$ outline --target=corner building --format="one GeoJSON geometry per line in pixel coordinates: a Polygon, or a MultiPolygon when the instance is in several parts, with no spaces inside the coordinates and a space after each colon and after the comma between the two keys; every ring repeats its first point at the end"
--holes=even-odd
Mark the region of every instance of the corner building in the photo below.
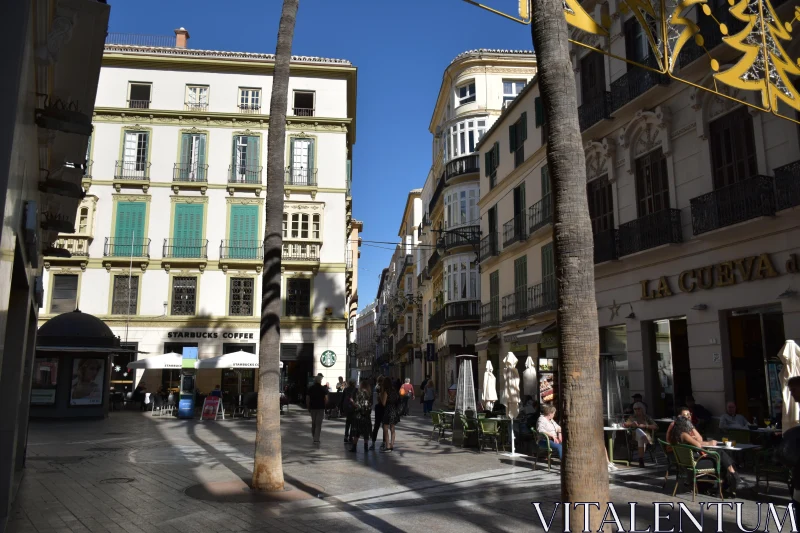
{"type": "MultiPolygon", "coordinates": [[[[265,210],[268,113],[275,56],[269,54],[196,50],[188,47],[189,33],[181,27],[173,38],[110,34],[105,45],[83,186],[87,194],[78,210],[74,234],[62,234],[55,246],[71,252],[45,258],[43,320],[77,307],[104,320],[139,357],[182,351],[183,346],[197,346],[201,359],[239,350],[258,353],[265,210]]],[[[359,224],[352,225],[351,150],[355,140],[356,68],[345,60],[293,56],[288,98],[283,243],[281,343],[282,376],[294,399],[304,391],[309,379],[320,371],[331,384],[346,373],[349,308],[355,294],[353,267],[357,264],[359,224]],[[337,355],[333,366],[323,366],[319,357],[328,350],[337,355]]],[[[177,372],[152,370],[128,373],[126,356],[115,356],[111,385],[117,390],[130,390],[142,379],[150,391],[162,385],[174,386],[177,372]]],[[[235,392],[239,378],[232,371],[199,371],[197,388],[204,392],[218,385],[235,392]]],[[[242,392],[255,389],[255,371],[243,371],[242,392]]]]}

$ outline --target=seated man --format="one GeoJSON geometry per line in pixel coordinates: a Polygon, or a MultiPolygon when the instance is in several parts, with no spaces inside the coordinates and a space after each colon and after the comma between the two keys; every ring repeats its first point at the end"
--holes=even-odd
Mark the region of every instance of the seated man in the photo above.
{"type": "MultiPolygon", "coordinates": [[[[544,403],[541,407],[541,414],[538,419],[536,429],[541,435],[551,441],[550,444],[551,449],[555,451],[561,460],[563,454],[562,445],[562,441],[561,427],[553,419],[556,413],[556,408],[544,403]]],[[[543,438],[540,443],[543,447],[546,443],[543,438]]]]}
{"type": "Polygon", "coordinates": [[[726,403],[726,413],[720,417],[719,427],[721,430],[732,429],[740,429],[747,430],[749,429],[749,425],[745,417],[740,414],[737,414],[736,404],[731,401],[726,403]]]}
{"type": "Polygon", "coordinates": [[[712,417],[711,413],[703,406],[695,402],[693,395],[688,395],[685,399],[686,405],[689,409],[691,413],[691,421],[694,426],[701,428],[705,427],[705,426],[712,417]]]}

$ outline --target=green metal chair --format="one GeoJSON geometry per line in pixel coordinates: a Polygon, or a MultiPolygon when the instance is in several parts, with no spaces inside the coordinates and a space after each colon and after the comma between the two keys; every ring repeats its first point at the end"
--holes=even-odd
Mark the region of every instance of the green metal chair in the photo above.
{"type": "Polygon", "coordinates": [[[674,444],[672,447],[678,469],[675,486],[673,492],[673,497],[675,497],[682,473],[688,480],[691,479],[692,485],[692,502],[694,502],[697,491],[697,482],[717,483],[720,499],[724,499],[722,492],[722,479],[720,471],[720,461],[719,454],[713,451],[705,450],[693,446],[682,444],[674,444]],[[714,468],[698,468],[696,463],[704,458],[712,459],[714,463],[714,468]],[[695,460],[695,454],[704,454],[705,457],[699,457],[695,460]]]}
{"type": "Polygon", "coordinates": [[[757,491],[761,480],[766,481],[766,487],[765,494],[768,494],[770,478],[786,482],[789,486],[790,494],[791,492],[791,470],[774,459],[774,449],[761,450],[756,455],[755,471],[756,477],[755,487],[757,491]]]}
{"type": "Polygon", "coordinates": [[[469,418],[465,416],[465,414],[459,412],[457,415],[460,419],[462,425],[462,429],[464,436],[462,439],[462,448],[464,448],[467,441],[467,437],[472,434],[479,435],[480,431],[478,424],[478,420],[474,418],[469,418]]]}
{"type": "Polygon", "coordinates": [[[487,417],[486,413],[484,412],[481,412],[477,413],[477,418],[479,419],[483,419],[487,417]]]}
{"type": "Polygon", "coordinates": [[[446,416],[442,412],[436,411],[431,411],[431,419],[433,423],[433,430],[430,439],[431,441],[434,435],[438,430],[438,435],[437,442],[439,442],[444,436],[446,430],[452,430],[452,422],[448,420],[446,416]]]}
{"type": "Polygon", "coordinates": [[[669,475],[672,470],[676,470],[676,479],[677,477],[677,465],[674,459],[674,454],[672,449],[672,445],[660,439],[657,439],[657,443],[661,450],[664,454],[666,459],[667,465],[664,478],[664,483],[661,489],[666,488],[668,480],[669,475]]]}
{"type": "Polygon", "coordinates": [[[496,454],[499,450],[499,440],[500,436],[499,425],[496,420],[488,420],[484,418],[479,418],[478,423],[480,428],[479,439],[479,451],[482,451],[484,443],[487,441],[491,441],[493,443],[496,454]]]}
{"type": "Polygon", "coordinates": [[[533,442],[533,448],[535,460],[534,465],[534,472],[538,463],[539,457],[543,454],[546,456],[549,473],[551,470],[551,460],[553,451],[551,447],[550,440],[547,436],[534,430],[533,433],[534,437],[533,442]]]}

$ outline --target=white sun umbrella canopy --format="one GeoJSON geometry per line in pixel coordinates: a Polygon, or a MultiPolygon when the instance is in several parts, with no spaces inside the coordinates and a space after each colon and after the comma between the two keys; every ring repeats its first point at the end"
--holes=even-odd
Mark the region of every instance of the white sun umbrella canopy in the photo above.
{"type": "Polygon", "coordinates": [[[182,355],[174,352],[170,352],[162,355],[147,357],[130,362],[127,366],[128,369],[181,369],[182,365],[182,355]]]}
{"type": "Polygon", "coordinates": [[[259,356],[242,350],[210,358],[199,360],[196,365],[196,369],[254,369],[259,367],[259,356]]]}
{"type": "Polygon", "coordinates": [[[784,433],[790,429],[800,424],[800,406],[793,399],[790,391],[788,387],[788,381],[793,377],[800,375],[800,347],[792,340],[787,340],[777,355],[783,365],[780,377],[782,396],[782,429],[784,433]]]}

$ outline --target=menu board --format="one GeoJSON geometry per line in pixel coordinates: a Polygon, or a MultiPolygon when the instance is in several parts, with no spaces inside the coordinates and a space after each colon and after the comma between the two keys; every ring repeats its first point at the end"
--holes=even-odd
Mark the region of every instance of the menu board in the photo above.
{"type": "Polygon", "coordinates": [[[552,359],[539,359],[539,369],[540,381],[539,385],[540,401],[542,403],[553,403],[555,400],[555,370],[556,360],[552,359]]]}

